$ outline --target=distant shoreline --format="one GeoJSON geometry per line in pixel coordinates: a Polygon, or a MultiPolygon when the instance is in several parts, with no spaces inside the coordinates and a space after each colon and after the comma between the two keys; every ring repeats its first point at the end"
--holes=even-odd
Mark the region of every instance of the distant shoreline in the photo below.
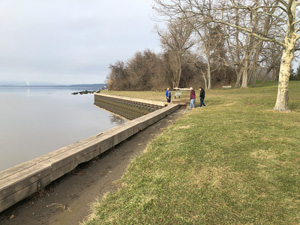
{"type": "Polygon", "coordinates": [[[1,85],[0,83],[0,88],[69,88],[74,89],[91,90],[97,90],[104,89],[106,88],[106,84],[80,84],[62,85],[1,85]]]}
{"type": "Polygon", "coordinates": [[[78,84],[62,85],[58,85],[60,84],[54,85],[21,85],[5,84],[0,84],[0,87],[74,87],[91,86],[106,86],[106,84],[102,84],[100,83],[98,84],[78,84]]]}

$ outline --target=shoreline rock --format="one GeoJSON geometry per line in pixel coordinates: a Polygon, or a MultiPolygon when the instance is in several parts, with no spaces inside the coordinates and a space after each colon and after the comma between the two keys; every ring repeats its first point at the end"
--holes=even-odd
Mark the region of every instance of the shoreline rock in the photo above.
{"type": "Polygon", "coordinates": [[[92,91],[84,90],[86,91],[74,92],[73,91],[72,95],[76,95],[81,94],[79,95],[86,94],[92,94],[96,91],[92,91]]]}

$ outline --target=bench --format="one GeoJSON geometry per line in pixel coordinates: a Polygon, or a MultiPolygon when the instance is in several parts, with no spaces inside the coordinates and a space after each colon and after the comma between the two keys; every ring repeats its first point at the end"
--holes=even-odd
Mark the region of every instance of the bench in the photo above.
{"type": "Polygon", "coordinates": [[[224,86],[221,88],[225,89],[229,89],[233,87],[231,86],[224,86]]]}
{"type": "Polygon", "coordinates": [[[182,93],[180,92],[176,92],[174,96],[175,100],[177,97],[180,98],[182,93]]]}

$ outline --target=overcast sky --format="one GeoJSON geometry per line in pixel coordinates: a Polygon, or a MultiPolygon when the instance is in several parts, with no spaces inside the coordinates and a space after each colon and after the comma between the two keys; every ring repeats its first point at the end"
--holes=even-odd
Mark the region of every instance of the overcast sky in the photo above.
{"type": "Polygon", "coordinates": [[[109,66],[119,60],[126,61],[133,57],[134,53],[148,49],[158,53],[160,49],[159,39],[154,30],[155,21],[153,21],[152,0],[0,0],[0,82],[16,81],[29,82],[51,82],[61,84],[94,83],[101,83],[105,81],[109,71],[109,66]]]}

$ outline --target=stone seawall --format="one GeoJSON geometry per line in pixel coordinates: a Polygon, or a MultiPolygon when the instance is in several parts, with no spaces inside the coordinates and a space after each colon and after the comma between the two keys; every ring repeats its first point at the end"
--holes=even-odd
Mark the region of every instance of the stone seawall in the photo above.
{"type": "Polygon", "coordinates": [[[145,100],[134,98],[125,97],[102,94],[96,93],[94,95],[94,99],[95,105],[114,113],[123,117],[130,120],[135,119],[141,116],[145,115],[158,109],[160,109],[166,106],[168,104],[161,102],[155,101],[145,100]]]}
{"type": "MultiPolygon", "coordinates": [[[[176,110],[180,107],[174,104],[163,107],[164,103],[159,103],[157,110],[148,114],[98,134],[86,139],[59,149],[50,153],[21,164],[0,172],[0,212],[1,212],[20,201],[37,192],[55,180],[76,168],[79,164],[90,160],[125,140],[131,136],[144,129],[168,115],[176,110]]],[[[142,104],[143,100],[138,100],[142,104]]]]}

